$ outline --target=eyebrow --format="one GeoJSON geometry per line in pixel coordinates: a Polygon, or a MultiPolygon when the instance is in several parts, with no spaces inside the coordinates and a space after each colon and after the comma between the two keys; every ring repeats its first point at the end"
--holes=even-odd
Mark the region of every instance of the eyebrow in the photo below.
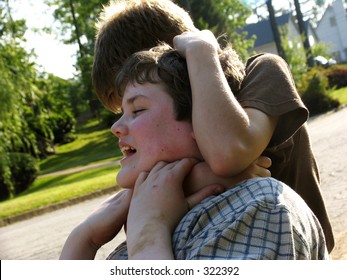
{"type": "Polygon", "coordinates": [[[147,100],[147,97],[141,94],[138,94],[132,97],[127,99],[126,101],[127,105],[130,105],[134,103],[136,99],[142,98],[146,98],[147,100]]]}
{"type": "MultiPolygon", "coordinates": [[[[126,99],[126,103],[128,106],[133,104],[135,101],[136,100],[140,98],[148,99],[148,97],[147,96],[140,94],[138,94],[130,98],[126,99]]],[[[124,112],[123,106],[122,105],[121,110],[123,114],[124,112]]]]}

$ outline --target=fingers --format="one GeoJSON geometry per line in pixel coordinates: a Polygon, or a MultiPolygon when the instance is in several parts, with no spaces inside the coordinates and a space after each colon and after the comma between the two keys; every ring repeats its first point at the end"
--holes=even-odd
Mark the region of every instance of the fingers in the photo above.
{"type": "Polygon", "coordinates": [[[219,185],[208,185],[197,192],[187,197],[186,199],[188,207],[188,210],[192,209],[194,206],[198,204],[203,200],[208,197],[212,195],[217,195],[222,193],[226,190],[225,189],[223,186],[219,185]]]}
{"type": "Polygon", "coordinates": [[[271,167],[272,163],[271,159],[268,157],[264,156],[260,156],[256,161],[256,164],[264,168],[268,168],[271,167]]]}
{"type": "Polygon", "coordinates": [[[198,160],[193,158],[185,158],[180,160],[179,160],[169,163],[163,161],[159,162],[154,166],[150,172],[142,172],[139,177],[143,179],[145,179],[150,176],[156,174],[160,172],[171,171],[180,179],[183,181],[183,180],[190,171],[194,165],[198,163],[198,160]]]}
{"type": "Polygon", "coordinates": [[[271,171],[267,168],[270,168],[272,163],[271,159],[267,157],[263,156],[259,157],[261,158],[258,158],[254,167],[255,169],[255,174],[259,177],[271,177],[271,171]]]}
{"type": "Polygon", "coordinates": [[[210,30],[197,30],[194,32],[188,31],[174,37],[173,40],[173,45],[174,47],[181,55],[186,56],[186,53],[187,49],[194,49],[195,51],[195,48],[201,46],[205,46],[203,47],[209,46],[214,49],[217,50],[219,49],[219,45],[217,40],[213,34],[210,30]]]}

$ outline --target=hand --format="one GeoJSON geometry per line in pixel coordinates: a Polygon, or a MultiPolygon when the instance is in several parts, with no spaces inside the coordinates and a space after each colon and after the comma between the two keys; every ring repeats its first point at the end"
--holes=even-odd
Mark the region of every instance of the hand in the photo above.
{"type": "Polygon", "coordinates": [[[197,162],[195,159],[190,159],[186,158],[172,163],[158,162],[149,173],[141,173],[136,182],[130,206],[127,223],[127,241],[129,258],[161,258],[165,259],[172,258],[171,238],[171,234],[180,220],[187,211],[205,198],[213,194],[222,192],[224,189],[217,185],[208,186],[185,198],[182,185],[186,176],[197,162]]]}
{"type": "Polygon", "coordinates": [[[173,42],[174,47],[182,56],[186,57],[189,50],[196,52],[200,50],[206,50],[211,53],[211,52],[218,53],[220,49],[219,43],[211,31],[207,30],[201,30],[203,31],[189,32],[185,32],[181,34],[174,37],[173,42]]]}
{"type": "Polygon", "coordinates": [[[271,167],[272,162],[270,158],[263,156],[261,156],[256,160],[246,169],[239,174],[233,177],[235,181],[240,182],[244,180],[259,177],[270,177],[271,175],[271,171],[267,169],[271,167]]]}
{"type": "Polygon", "coordinates": [[[119,232],[125,223],[130,203],[132,192],[131,190],[124,190],[112,196],[104,202],[89,216],[71,232],[65,244],[60,257],[62,259],[93,259],[97,251],[100,247],[114,238],[119,232]]]}
{"type": "Polygon", "coordinates": [[[271,173],[268,169],[271,165],[271,159],[264,156],[260,156],[257,160],[252,163],[249,167],[239,174],[228,178],[216,176],[212,171],[208,164],[205,161],[197,163],[186,178],[184,182],[184,189],[186,196],[197,192],[204,187],[208,185],[218,185],[222,186],[226,189],[231,187],[236,184],[247,179],[258,177],[270,177],[271,173]]]}

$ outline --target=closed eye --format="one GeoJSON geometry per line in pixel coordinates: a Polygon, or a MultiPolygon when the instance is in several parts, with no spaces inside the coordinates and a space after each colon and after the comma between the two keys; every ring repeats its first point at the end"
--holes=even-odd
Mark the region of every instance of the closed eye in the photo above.
{"type": "Polygon", "coordinates": [[[140,108],[142,109],[136,109],[132,111],[132,114],[135,116],[144,111],[146,110],[144,109],[140,108]]]}

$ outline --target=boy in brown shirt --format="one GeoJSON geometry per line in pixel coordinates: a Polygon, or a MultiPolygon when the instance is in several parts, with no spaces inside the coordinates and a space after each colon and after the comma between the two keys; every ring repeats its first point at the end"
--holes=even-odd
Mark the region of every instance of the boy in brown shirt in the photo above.
{"type": "MultiPolygon", "coordinates": [[[[121,1],[116,4],[111,4],[101,18],[98,29],[93,70],[93,80],[99,99],[112,110],[112,104],[117,104],[117,93],[114,86],[114,78],[126,59],[134,52],[155,46],[158,42],[163,41],[172,45],[186,57],[192,86],[193,104],[193,121],[201,122],[201,125],[195,123],[193,128],[202,127],[194,133],[204,133],[213,130],[208,136],[206,148],[201,151],[204,158],[215,174],[226,177],[237,174],[262,154],[270,157],[272,161],[271,172],[273,177],[284,182],[294,189],[306,202],[318,218],[324,231],[329,252],[333,249],[334,241],[331,227],[319,187],[319,174],[312,150],[306,124],[308,113],[297,91],[287,64],[278,56],[267,54],[258,55],[247,60],[245,69],[246,75],[239,88],[228,84],[220,65],[214,60],[207,64],[205,60],[199,58],[208,56],[194,52],[194,43],[204,41],[214,43],[207,31],[200,32],[196,30],[188,14],[170,1],[149,0],[151,1],[121,1]],[[229,160],[234,157],[234,164],[226,169],[220,168],[224,160],[229,160]],[[232,147],[216,157],[216,146],[232,147]],[[236,145],[229,145],[231,140],[236,145]],[[212,161],[217,157],[219,161],[212,161]]],[[[243,67],[235,56],[235,67],[243,67]]]]}

